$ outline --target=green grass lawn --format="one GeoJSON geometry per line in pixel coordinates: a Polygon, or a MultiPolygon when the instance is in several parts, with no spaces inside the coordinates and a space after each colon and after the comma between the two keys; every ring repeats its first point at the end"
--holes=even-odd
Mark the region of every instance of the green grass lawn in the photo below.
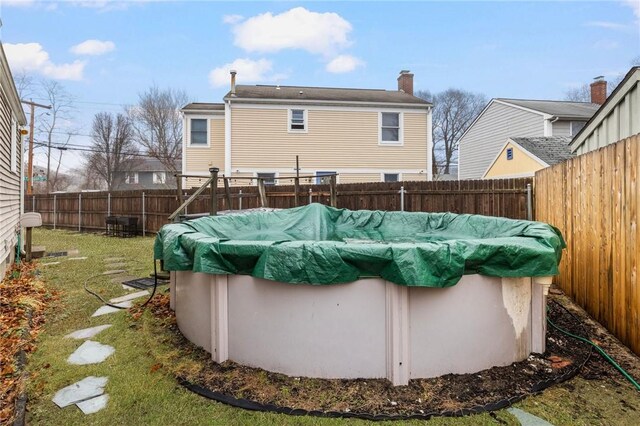
{"type": "MultiPolygon", "coordinates": [[[[125,257],[130,275],[146,276],[153,270],[152,255],[153,238],[138,238],[124,239],[58,230],[35,229],[34,245],[45,245],[49,252],[77,249],[80,256],[88,256],[87,260],[45,259],[40,264],[57,261],[61,264],[39,267],[46,283],[60,293],[60,301],[49,309],[47,323],[37,342],[37,351],[29,358],[28,425],[66,425],[85,424],[108,425],[293,425],[373,424],[365,421],[299,417],[251,412],[234,408],[202,398],[181,387],[166,367],[157,368],[159,360],[170,359],[172,348],[162,336],[162,330],[154,324],[150,315],[136,325],[125,312],[91,318],[91,314],[102,304],[83,290],[83,284],[87,279],[108,269],[102,259],[112,257],[125,257]],[[60,410],[51,400],[56,391],[89,375],[109,377],[106,392],[111,396],[107,408],[97,413],[85,416],[73,405],[60,410]],[[85,366],[69,366],[65,359],[83,342],[62,337],[74,330],[108,323],[114,325],[93,339],[116,348],[116,353],[100,364],[85,366]]],[[[527,410],[557,425],[623,424],[640,425],[640,396],[624,382],[576,379],[527,399],[516,406],[527,410]]],[[[504,410],[491,415],[485,414],[460,418],[438,418],[428,421],[403,422],[402,424],[465,425],[519,424],[515,418],[504,410]]],[[[111,282],[113,275],[90,279],[90,286],[106,298],[126,294],[120,285],[111,282]]],[[[384,424],[401,424],[395,421],[384,424]]]]}

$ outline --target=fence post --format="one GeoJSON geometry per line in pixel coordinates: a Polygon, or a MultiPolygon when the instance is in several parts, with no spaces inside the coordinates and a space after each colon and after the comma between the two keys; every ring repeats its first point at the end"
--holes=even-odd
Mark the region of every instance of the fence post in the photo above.
{"type": "Polygon", "coordinates": [[[32,211],[34,212],[37,210],[35,209],[36,203],[36,196],[34,193],[32,196],[32,211]]]}
{"type": "Polygon", "coordinates": [[[330,178],[330,205],[333,207],[337,207],[337,187],[336,189],[337,181],[337,176],[335,175],[331,175],[330,178]]]}
{"type": "Polygon", "coordinates": [[[54,193],[53,200],[53,228],[55,231],[56,227],[56,218],[57,214],[56,209],[56,203],[57,201],[56,196],[54,193]]]}
{"type": "Polygon", "coordinates": [[[294,180],[294,193],[295,191],[294,198],[294,206],[297,207],[299,206],[299,177],[295,177],[294,180]]]}
{"type": "Polygon", "coordinates": [[[78,221],[78,231],[81,232],[81,218],[82,210],[81,206],[82,198],[81,193],[79,193],[79,208],[78,212],[79,216],[78,221]]]}
{"type": "Polygon", "coordinates": [[[239,198],[238,196],[239,204],[239,210],[242,210],[242,193],[243,195],[241,188],[239,191],[239,198]]]}
{"type": "Polygon", "coordinates": [[[531,184],[527,184],[526,190],[527,192],[527,219],[529,220],[533,220],[532,203],[532,188],[531,184]]]}
{"type": "MultiPolygon", "coordinates": [[[[188,215],[188,206],[185,206],[184,213],[185,216],[188,215]]],[[[186,190],[183,195],[185,199],[187,196],[186,190]]]]}
{"type": "Polygon", "coordinates": [[[214,167],[209,169],[211,177],[210,190],[211,201],[210,204],[210,215],[217,215],[217,185],[219,168],[214,167]]]}
{"type": "Polygon", "coordinates": [[[405,200],[405,193],[404,186],[401,186],[399,193],[400,193],[400,208],[401,212],[404,212],[405,200]]]}
{"type": "Polygon", "coordinates": [[[110,191],[107,195],[108,207],[107,205],[108,209],[107,212],[107,216],[111,216],[111,196],[110,191]]]}
{"type": "Polygon", "coordinates": [[[310,186],[308,193],[309,191],[309,204],[312,204],[313,200],[312,202],[312,189],[310,186]]]}
{"type": "Polygon", "coordinates": [[[142,195],[142,233],[143,237],[147,235],[145,235],[146,231],[146,219],[145,200],[145,193],[143,190],[142,195]]]}
{"type": "Polygon", "coordinates": [[[225,191],[226,200],[227,206],[227,210],[233,210],[232,201],[231,196],[229,183],[229,179],[225,177],[223,179],[225,191]]]}

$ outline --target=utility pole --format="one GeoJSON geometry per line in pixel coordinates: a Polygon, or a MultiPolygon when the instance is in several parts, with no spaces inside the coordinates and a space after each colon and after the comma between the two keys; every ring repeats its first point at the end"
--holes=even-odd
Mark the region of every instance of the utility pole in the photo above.
{"type": "Polygon", "coordinates": [[[30,106],[30,119],[29,142],[29,151],[27,183],[27,192],[30,196],[33,191],[33,152],[34,148],[33,146],[34,142],[33,138],[34,132],[34,123],[35,107],[38,107],[47,109],[51,109],[51,106],[44,105],[36,103],[31,100],[29,101],[21,100],[21,102],[25,104],[30,106]]]}

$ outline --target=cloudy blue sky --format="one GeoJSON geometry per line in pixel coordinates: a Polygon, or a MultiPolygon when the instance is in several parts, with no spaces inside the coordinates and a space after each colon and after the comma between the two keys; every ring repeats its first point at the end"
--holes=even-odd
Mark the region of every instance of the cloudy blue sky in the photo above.
{"type": "MultiPolygon", "coordinates": [[[[2,0],[0,14],[2,19],[1,38],[14,74],[24,71],[32,76],[58,80],[75,98],[76,111],[67,125],[80,130],[73,142],[87,145],[92,115],[100,111],[116,112],[137,100],[137,94],[151,85],[184,89],[194,101],[219,102],[228,89],[228,69],[237,69],[239,84],[273,84],[395,89],[398,71],[409,68],[415,75],[415,87],[435,92],[453,87],[484,93],[488,97],[561,99],[566,91],[602,74],[611,79],[626,72],[632,59],[640,55],[640,0],[603,1],[485,2],[254,2],[172,1],[68,1],[2,0]]],[[[63,170],[77,165],[80,156],[68,151],[63,160],[63,170]]]]}

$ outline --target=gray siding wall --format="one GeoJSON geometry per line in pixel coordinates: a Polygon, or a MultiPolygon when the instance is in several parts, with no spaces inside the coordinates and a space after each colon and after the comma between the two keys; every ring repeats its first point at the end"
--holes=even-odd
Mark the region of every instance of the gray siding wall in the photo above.
{"type": "Polygon", "coordinates": [[[626,94],[621,100],[589,135],[575,153],[579,155],[600,148],[636,134],[640,133],[640,82],[637,81],[635,85],[626,94]]]}
{"type": "MultiPolygon", "coordinates": [[[[22,161],[21,155],[22,149],[19,143],[20,140],[18,136],[17,157],[17,172],[11,172],[12,111],[8,100],[3,90],[0,90],[0,272],[4,273],[7,261],[10,259],[17,242],[17,234],[20,217],[20,173],[22,161]]],[[[19,125],[16,121],[16,133],[19,133],[19,125]]]]}
{"type": "Polygon", "coordinates": [[[542,115],[530,112],[506,105],[493,102],[473,125],[460,141],[459,146],[459,179],[480,179],[497,155],[505,143],[508,137],[531,137],[544,135],[544,121],[542,115]]]}
{"type": "Polygon", "coordinates": [[[571,135],[571,128],[570,121],[559,121],[561,120],[554,122],[552,125],[552,136],[570,137],[571,135]]]}

